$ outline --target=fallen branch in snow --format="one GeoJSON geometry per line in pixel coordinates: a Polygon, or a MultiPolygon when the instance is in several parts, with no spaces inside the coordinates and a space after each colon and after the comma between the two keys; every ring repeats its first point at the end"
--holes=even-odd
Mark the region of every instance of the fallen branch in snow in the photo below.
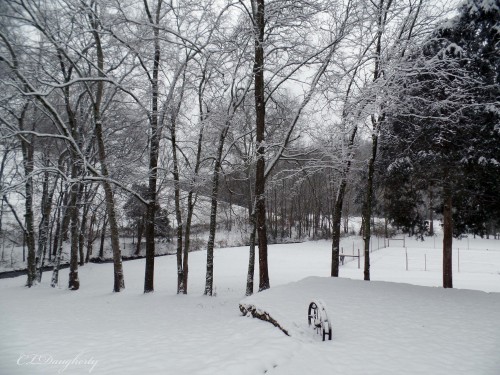
{"type": "Polygon", "coordinates": [[[257,318],[264,321],[269,322],[279,329],[288,336],[290,336],[290,335],[286,329],[285,329],[274,319],[266,312],[258,309],[256,306],[247,304],[243,304],[239,303],[239,308],[243,315],[248,316],[250,313],[252,317],[257,318]]]}

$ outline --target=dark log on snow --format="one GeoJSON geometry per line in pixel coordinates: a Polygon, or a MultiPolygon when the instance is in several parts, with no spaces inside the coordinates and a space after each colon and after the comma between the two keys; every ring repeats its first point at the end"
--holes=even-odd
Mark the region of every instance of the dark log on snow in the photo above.
{"type": "Polygon", "coordinates": [[[287,330],[282,327],[279,323],[266,312],[258,309],[257,307],[253,305],[243,304],[239,304],[239,308],[243,315],[247,316],[250,315],[255,318],[268,322],[272,324],[279,329],[288,336],[290,336],[290,335],[287,330]]]}

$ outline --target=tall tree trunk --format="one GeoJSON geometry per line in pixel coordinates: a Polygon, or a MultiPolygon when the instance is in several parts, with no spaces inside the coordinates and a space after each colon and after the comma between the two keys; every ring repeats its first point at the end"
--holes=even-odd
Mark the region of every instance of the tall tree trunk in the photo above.
{"type": "MultiPolygon", "coordinates": [[[[2,160],[0,164],[0,188],[2,188],[3,184],[3,178],[4,172],[8,157],[9,152],[10,153],[11,149],[9,145],[5,145],[7,146],[4,146],[3,151],[2,160]]],[[[3,212],[4,212],[3,208],[4,202],[3,197],[0,197],[0,234],[2,233],[3,225],[2,227],[3,217],[3,212]]]]}
{"type": "MultiPolygon", "coordinates": [[[[78,183],[74,183],[71,185],[70,196],[69,214],[70,218],[70,233],[71,237],[70,256],[70,267],[68,287],[71,290],[78,290],[80,286],[78,271],[78,254],[79,232],[79,210],[77,205],[79,185],[78,183]]],[[[73,164],[71,168],[71,176],[74,182],[78,176],[78,169],[76,163],[77,158],[73,154],[73,164]]]]}
{"type": "MultiPolygon", "coordinates": [[[[35,241],[34,224],[33,201],[33,182],[34,160],[34,137],[25,136],[20,138],[21,147],[23,159],[23,163],[25,183],[25,221],[23,229],[25,241],[28,247],[27,270],[27,278],[26,287],[33,287],[36,283],[36,256],[35,241]]],[[[28,105],[24,105],[21,115],[18,119],[19,130],[24,130],[24,121],[26,113],[28,109],[28,105]]],[[[23,262],[24,260],[24,245],[23,247],[23,262]]]]}
{"type": "MultiPolygon", "coordinates": [[[[106,201],[106,209],[109,221],[111,244],[113,257],[114,277],[113,292],[119,292],[125,288],[121,251],[119,243],[119,233],[117,221],[114,196],[111,185],[107,180],[104,180],[103,185],[106,201]]],[[[96,137],[98,145],[101,169],[101,173],[105,178],[109,176],[107,165],[101,125],[100,119],[96,119],[95,129],[96,127],[96,137]]]]}
{"type": "Polygon", "coordinates": [[[248,183],[247,194],[247,201],[249,217],[249,222],[251,229],[249,241],[249,259],[247,276],[246,287],[246,295],[249,296],[253,294],[254,290],[255,259],[256,232],[255,203],[252,194],[251,169],[249,165],[246,169],[246,175],[248,183]]]}
{"type": "Polygon", "coordinates": [[[217,221],[217,211],[220,175],[222,171],[222,157],[225,141],[230,125],[231,121],[228,119],[225,124],[224,129],[222,129],[219,138],[217,152],[212,179],[211,211],[210,215],[209,236],[207,247],[207,258],[206,281],[204,294],[207,295],[212,296],[213,292],[213,255],[217,221]]]}
{"type": "Polygon", "coordinates": [[[57,202],[57,210],[56,217],[55,222],[56,220],[56,226],[54,234],[53,243],[52,255],[55,257],[57,253],[59,241],[59,237],[61,236],[62,225],[61,214],[62,209],[67,206],[69,195],[63,187],[63,182],[61,181],[59,196],[57,202]]]}
{"type": "Polygon", "coordinates": [[[137,236],[137,242],[136,249],[134,255],[140,255],[141,250],[141,246],[142,238],[144,230],[145,223],[144,222],[144,218],[142,218],[138,221],[137,222],[137,227],[138,231],[137,236]]]}
{"type": "Polygon", "coordinates": [[[177,227],[176,233],[177,237],[177,247],[176,251],[177,269],[177,294],[185,294],[186,292],[184,284],[183,253],[183,226],[181,206],[181,198],[180,196],[181,192],[180,181],[179,164],[177,150],[177,131],[176,127],[177,123],[177,114],[182,101],[180,98],[176,110],[172,109],[171,118],[170,135],[172,151],[172,157],[173,169],[172,173],[174,181],[174,194],[175,212],[177,227]]]}
{"type": "Polygon", "coordinates": [[[190,247],[190,241],[192,218],[194,212],[193,191],[194,190],[190,190],[188,194],[187,204],[188,206],[188,210],[186,220],[185,236],[184,240],[183,259],[182,270],[183,268],[183,281],[182,279],[183,287],[183,293],[187,295],[188,285],[188,281],[189,267],[188,263],[190,247]]]}
{"type": "MultiPolygon", "coordinates": [[[[50,237],[49,233],[51,212],[52,212],[52,202],[57,182],[57,178],[52,189],[49,189],[49,173],[45,171],[42,190],[42,217],[39,226],[38,251],[37,256],[37,282],[41,282],[43,272],[44,260],[48,248],[50,253],[50,237]]],[[[48,159],[46,164],[48,167],[48,159]]]]}
{"type": "MultiPolygon", "coordinates": [[[[69,204],[68,211],[69,221],[63,221],[62,241],[66,239],[66,234],[67,226],[70,226],[71,245],[70,246],[70,267],[68,287],[71,290],[78,290],[80,285],[78,273],[78,262],[79,210],[77,204],[79,200],[79,193],[80,183],[76,182],[79,176],[82,161],[80,157],[78,148],[81,144],[81,139],[71,97],[70,86],[68,83],[62,90],[69,127],[69,134],[76,144],[69,144],[70,174],[72,182],[69,191],[69,204]]],[[[70,82],[72,77],[72,69],[68,69],[61,55],[58,56],[62,74],[66,83],[70,82]]]]}
{"type": "Polygon", "coordinates": [[[339,277],[339,259],[340,253],[339,248],[340,244],[342,207],[346,184],[346,180],[347,179],[343,178],[339,187],[334,207],[332,218],[332,256],[331,277],[339,277]]]}
{"type": "MultiPolygon", "coordinates": [[[[196,193],[193,192],[194,185],[198,176],[201,163],[201,158],[203,137],[204,127],[203,120],[203,116],[201,116],[202,120],[202,125],[199,132],[197,154],[194,172],[194,177],[193,182],[191,188],[189,192],[187,201],[188,207],[186,222],[185,241],[184,245],[183,268],[183,275],[184,293],[187,293],[188,285],[189,266],[188,265],[190,246],[190,235],[191,231],[192,219],[194,213],[194,209],[196,198],[192,196],[196,193]]],[[[204,112],[200,111],[201,115],[204,112]]]]}
{"type": "Polygon", "coordinates": [[[96,216],[94,212],[91,216],[90,222],[88,227],[87,242],[87,250],[85,259],[85,263],[88,263],[92,254],[94,238],[94,227],[96,220],[96,216]]]}
{"type": "Polygon", "coordinates": [[[377,151],[378,135],[375,131],[378,130],[378,122],[374,122],[374,131],[372,135],[372,153],[368,163],[368,172],[366,190],[366,194],[363,212],[363,229],[364,251],[364,280],[370,280],[370,250],[371,228],[371,222],[373,198],[373,189],[374,167],[377,151]]]}
{"type": "Polygon", "coordinates": [[[251,212],[250,219],[251,230],[250,237],[249,262],[248,266],[247,281],[246,292],[246,296],[252,295],[254,290],[254,284],[255,262],[255,255],[256,233],[257,228],[256,225],[256,221],[255,214],[251,212]]]}
{"type": "Polygon", "coordinates": [[[34,140],[32,137],[30,144],[22,140],[23,161],[25,176],[25,237],[28,250],[27,265],[27,279],[26,286],[30,287],[36,284],[37,275],[36,268],[36,253],[35,246],[34,225],[33,202],[33,181],[32,177],[33,169],[33,161],[34,149],[33,144],[34,140]]]}
{"type": "Polygon", "coordinates": [[[343,226],[344,232],[346,235],[349,231],[349,220],[350,208],[350,204],[352,192],[352,191],[350,188],[348,195],[346,205],[344,211],[344,219],[343,226]]]}
{"type": "MultiPolygon", "coordinates": [[[[202,78],[200,81],[198,88],[198,101],[200,120],[200,126],[198,136],[196,159],[194,167],[194,171],[187,199],[187,209],[184,244],[182,260],[182,277],[183,293],[187,295],[188,286],[189,264],[190,240],[192,221],[196,198],[195,187],[198,176],[201,163],[202,147],[204,132],[206,115],[203,108],[203,98],[204,86],[206,82],[206,72],[204,68],[202,71],[202,78]]],[[[183,88],[177,109],[176,118],[182,102],[184,89],[183,88]]],[[[185,82],[185,75],[183,81],[183,87],[185,82]]]]}
{"type": "MultiPolygon", "coordinates": [[[[101,173],[104,178],[103,182],[103,186],[105,194],[106,203],[106,207],[109,219],[110,234],[114,268],[114,281],[113,292],[119,292],[125,288],[122,263],[121,250],[119,244],[119,231],[116,217],[115,202],[113,191],[111,185],[107,179],[109,176],[102,124],[101,109],[101,105],[103,97],[104,85],[104,81],[98,81],[94,105],[94,113],[95,131],[98,150],[98,156],[101,169],[101,173]]],[[[89,13],[90,20],[93,27],[92,31],[96,45],[98,73],[99,77],[104,77],[104,56],[100,36],[98,32],[99,23],[94,18],[94,13],[89,13]]],[[[95,10],[97,15],[97,5],[95,5],[95,10]]]]}
{"type": "Polygon", "coordinates": [[[45,252],[45,247],[47,246],[48,234],[48,227],[50,219],[50,212],[51,211],[47,212],[47,203],[49,194],[49,190],[48,186],[49,182],[49,178],[48,171],[45,171],[43,177],[42,186],[41,209],[41,218],[39,224],[38,246],[36,256],[36,280],[38,283],[41,282],[42,275],[42,271],[43,255],[45,252]]]}
{"type": "MultiPolygon", "coordinates": [[[[174,167],[174,181],[175,186],[174,190],[175,208],[177,228],[176,229],[177,244],[176,249],[177,273],[177,294],[184,294],[183,276],[183,263],[182,259],[183,253],[183,229],[182,216],[180,204],[180,192],[179,175],[178,171],[175,166],[174,167]]],[[[174,162],[174,166],[176,163],[174,162]]]]}
{"type": "Polygon", "coordinates": [[[450,189],[445,187],[444,192],[443,224],[443,288],[453,288],[452,271],[452,252],[453,230],[452,203],[452,195],[450,189]]]}
{"type": "Polygon", "coordinates": [[[113,194],[110,184],[104,182],[105,188],[104,187],[107,203],[107,207],[109,219],[111,242],[111,246],[113,255],[114,277],[113,292],[119,292],[125,288],[121,251],[119,244],[119,238],[118,223],[117,225],[115,206],[113,194]]]}
{"type": "MultiPolygon", "coordinates": [[[[62,255],[63,248],[63,244],[64,240],[62,235],[58,235],[57,242],[54,243],[54,247],[57,249],[55,255],[53,272],[51,280],[51,286],[56,287],[59,282],[59,272],[62,255]]],[[[62,209],[62,216],[61,221],[69,221],[68,209],[66,205],[62,209]]],[[[57,225],[60,228],[62,228],[63,222],[57,225]]]]}
{"type": "Polygon", "coordinates": [[[85,187],[83,192],[85,201],[87,201],[83,205],[81,219],[80,227],[78,244],[79,250],[79,267],[83,266],[85,263],[85,255],[84,251],[85,241],[85,237],[87,222],[87,217],[89,208],[89,204],[87,200],[87,196],[86,187],[85,187]]]}
{"type": "Polygon", "coordinates": [[[213,296],[213,258],[216,227],[217,203],[218,181],[218,174],[214,170],[214,175],[212,179],[212,188],[211,209],[210,216],[209,233],[209,237],[207,245],[207,256],[206,269],[205,288],[204,295],[213,296]]]}
{"type": "Polygon", "coordinates": [[[252,0],[252,5],[254,18],[255,48],[253,73],[254,73],[255,100],[256,122],[256,132],[257,154],[255,181],[256,216],[259,252],[259,291],[267,290],[270,286],[268,267],[268,251],[266,217],[265,182],[265,99],[264,64],[264,47],[263,49],[265,23],[264,0],[252,0]]]}
{"type": "MultiPolygon", "coordinates": [[[[371,224],[373,197],[374,168],[377,152],[378,137],[381,125],[384,119],[383,113],[378,116],[374,114],[371,115],[372,129],[372,150],[370,158],[368,162],[368,167],[366,193],[363,212],[363,228],[364,250],[364,280],[370,280],[370,254],[371,224]]],[[[392,5],[392,0],[379,0],[378,6],[373,2],[371,3],[377,7],[377,26],[375,59],[374,63],[373,80],[375,82],[379,79],[382,73],[382,45],[383,41],[382,37],[387,20],[389,10],[392,5]]]]}
{"type": "MultiPolygon", "coordinates": [[[[159,121],[159,73],[161,52],[159,35],[160,27],[153,27],[154,56],[152,77],[150,81],[152,97],[151,98],[151,110],[150,125],[151,129],[149,155],[148,203],[146,213],[145,233],[146,241],[146,253],[145,272],[144,293],[154,292],[154,269],[155,247],[155,225],[157,189],[158,160],[160,136],[159,121]]],[[[151,25],[158,25],[160,20],[162,1],[158,0],[156,4],[156,8],[155,19],[153,16],[146,1],[144,3],[146,12],[150,21],[151,25]]]]}
{"type": "Polygon", "coordinates": [[[331,277],[338,277],[339,273],[339,257],[340,253],[339,248],[340,242],[342,213],[344,198],[347,186],[347,178],[351,167],[352,147],[353,147],[357,131],[357,127],[354,128],[349,139],[348,148],[349,150],[346,163],[342,173],[340,184],[334,204],[334,208],[332,218],[332,262],[331,277]]]}
{"type": "MultiPolygon", "coordinates": [[[[170,129],[172,152],[173,171],[172,171],[174,182],[174,192],[175,212],[177,227],[176,233],[177,237],[177,249],[176,253],[177,267],[177,294],[186,294],[187,292],[184,285],[183,250],[183,226],[181,206],[179,165],[177,151],[177,134],[176,130],[177,118],[177,111],[173,110],[171,116],[171,124],[170,129]]],[[[181,102],[179,101],[179,107],[181,102]]]]}
{"type": "Polygon", "coordinates": [[[104,215],[101,233],[99,253],[99,258],[100,260],[104,260],[104,249],[106,233],[106,230],[108,222],[107,211],[105,211],[105,215],[104,215]]]}
{"type": "Polygon", "coordinates": [[[429,235],[434,236],[433,211],[433,186],[432,181],[429,187],[429,235]]]}
{"type": "Polygon", "coordinates": [[[286,210],[286,200],[285,196],[286,192],[285,181],[283,178],[282,183],[282,188],[280,196],[281,200],[280,225],[280,235],[281,241],[283,241],[285,236],[285,232],[286,216],[287,215],[286,210]]]}

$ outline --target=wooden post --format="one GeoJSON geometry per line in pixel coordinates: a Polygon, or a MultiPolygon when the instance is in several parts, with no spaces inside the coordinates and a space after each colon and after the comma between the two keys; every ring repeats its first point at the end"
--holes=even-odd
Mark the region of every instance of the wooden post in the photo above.
{"type": "Polygon", "coordinates": [[[407,248],[405,247],[406,262],[406,271],[408,271],[408,257],[407,248]]]}

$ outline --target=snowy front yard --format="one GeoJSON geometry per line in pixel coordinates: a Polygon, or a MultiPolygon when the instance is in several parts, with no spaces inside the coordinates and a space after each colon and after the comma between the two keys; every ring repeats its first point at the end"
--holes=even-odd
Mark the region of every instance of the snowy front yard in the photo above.
{"type": "Polygon", "coordinates": [[[460,272],[455,271],[455,286],[479,290],[445,290],[441,288],[403,284],[408,283],[432,286],[440,286],[439,249],[409,248],[409,272],[405,268],[405,249],[390,248],[372,252],[372,276],[373,282],[361,282],[362,270],[357,270],[357,261],[341,266],[341,279],[329,279],[330,243],[326,242],[270,246],[271,290],[244,299],[247,258],[247,248],[217,249],[215,255],[216,297],[203,297],[206,252],[191,253],[189,296],[176,296],[175,257],[161,257],[156,260],[155,294],[142,295],[144,260],[124,262],[126,290],[118,294],[112,294],[112,264],[89,264],[80,269],[81,289],[75,292],[66,290],[67,270],[63,270],[60,290],[48,286],[49,274],[45,274],[42,285],[29,289],[24,288],[25,277],[0,280],[0,319],[2,326],[0,336],[0,374],[265,374],[443,374],[498,375],[500,370],[500,241],[492,240],[487,243],[477,242],[481,249],[460,250],[460,272]],[[325,300],[333,323],[333,341],[322,342],[307,325],[307,305],[314,298],[325,300]],[[242,299],[265,310],[290,331],[290,338],[268,323],[242,316],[237,306],[242,299]]]}

